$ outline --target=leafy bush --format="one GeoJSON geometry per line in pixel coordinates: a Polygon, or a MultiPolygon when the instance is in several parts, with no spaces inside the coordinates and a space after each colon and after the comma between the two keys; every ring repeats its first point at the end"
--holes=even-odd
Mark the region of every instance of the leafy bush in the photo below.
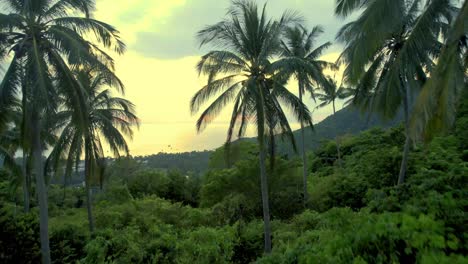
{"type": "Polygon", "coordinates": [[[186,239],[184,239],[178,243],[177,248],[178,253],[176,259],[176,263],[186,264],[197,263],[230,263],[233,255],[233,245],[235,244],[234,231],[229,227],[225,227],[221,229],[217,229],[204,227],[200,227],[190,232],[186,235],[186,239]]]}
{"type": "Polygon", "coordinates": [[[41,260],[39,238],[39,224],[35,213],[12,215],[11,212],[11,208],[7,208],[2,204],[0,204],[0,263],[40,263],[41,260]]]}
{"type": "Polygon", "coordinates": [[[160,171],[152,169],[154,170],[145,170],[139,171],[135,173],[129,178],[128,183],[128,188],[133,197],[141,197],[149,195],[155,195],[160,197],[164,197],[168,193],[169,189],[169,183],[170,181],[166,174],[160,171]]]}

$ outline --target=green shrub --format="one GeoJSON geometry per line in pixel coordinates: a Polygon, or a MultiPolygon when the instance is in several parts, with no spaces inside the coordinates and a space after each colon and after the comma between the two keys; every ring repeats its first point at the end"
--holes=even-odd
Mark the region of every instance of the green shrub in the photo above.
{"type": "Polygon", "coordinates": [[[140,197],[151,195],[155,195],[161,197],[165,197],[169,190],[169,184],[170,180],[166,174],[160,171],[152,169],[153,170],[142,170],[135,173],[129,178],[128,183],[128,189],[132,196],[142,198],[140,197]]]}
{"type": "Polygon", "coordinates": [[[235,242],[234,230],[228,226],[221,229],[210,228],[204,227],[200,227],[188,233],[185,238],[178,243],[177,250],[176,263],[186,264],[197,263],[230,263],[232,257],[234,252],[233,249],[235,242]]]}
{"type": "Polygon", "coordinates": [[[3,204],[0,204],[0,263],[40,263],[41,259],[39,239],[39,225],[37,216],[33,213],[12,215],[9,209],[5,208],[3,204]]]}

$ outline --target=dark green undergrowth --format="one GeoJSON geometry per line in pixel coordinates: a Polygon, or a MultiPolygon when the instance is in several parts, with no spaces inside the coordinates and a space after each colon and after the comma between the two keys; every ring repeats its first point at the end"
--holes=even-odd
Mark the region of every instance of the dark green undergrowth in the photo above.
{"type": "MultiPolygon", "coordinates": [[[[111,175],[114,179],[94,196],[95,233],[89,234],[82,188],[69,188],[63,200],[63,188],[54,185],[49,188],[51,214],[50,233],[52,256],[55,263],[335,263],[468,263],[468,218],[465,211],[468,206],[468,169],[466,143],[468,129],[466,119],[459,117],[456,128],[452,134],[436,138],[428,144],[415,146],[411,153],[407,180],[403,185],[395,186],[401,157],[401,146],[404,139],[401,128],[368,130],[356,136],[346,136],[341,139],[343,158],[341,166],[337,163],[335,141],[324,142],[321,148],[309,155],[309,185],[310,201],[306,209],[302,204],[301,163],[297,160],[275,159],[275,166],[268,171],[272,213],[273,241],[272,255],[262,256],[263,229],[256,153],[250,145],[240,148],[249,151],[238,156],[231,168],[219,164],[222,154],[219,150],[213,155],[212,167],[200,180],[172,171],[164,172],[141,168],[128,175],[111,175]]],[[[13,205],[15,200],[21,205],[21,192],[13,193],[4,187],[1,196],[4,201],[0,210],[0,263],[38,263],[40,257],[37,214],[35,207],[30,214],[20,213],[21,207],[13,205]]]]}

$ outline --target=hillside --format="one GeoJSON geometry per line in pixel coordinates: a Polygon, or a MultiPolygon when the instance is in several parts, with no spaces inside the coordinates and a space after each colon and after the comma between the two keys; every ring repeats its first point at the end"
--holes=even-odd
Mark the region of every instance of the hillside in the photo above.
{"type": "MultiPolygon", "coordinates": [[[[384,120],[376,114],[369,115],[351,106],[348,106],[336,112],[335,116],[331,115],[315,125],[313,131],[308,127],[305,128],[305,135],[306,141],[305,143],[306,151],[311,151],[317,149],[320,145],[322,141],[349,134],[353,135],[374,127],[388,128],[398,125],[403,119],[402,113],[399,113],[393,120],[384,120]]],[[[289,142],[285,141],[285,142],[278,138],[278,145],[277,149],[279,154],[291,156],[295,154],[293,149],[289,142]]],[[[299,154],[302,142],[300,129],[293,131],[294,134],[299,154]]],[[[254,138],[250,138],[249,140],[254,140],[254,138]]]]}
{"type": "MultiPolygon", "coordinates": [[[[393,127],[402,121],[402,115],[398,115],[395,119],[387,121],[383,120],[376,115],[370,117],[366,114],[362,114],[358,109],[349,106],[337,112],[335,116],[329,116],[314,126],[314,132],[309,128],[305,128],[306,146],[306,151],[312,151],[318,148],[322,141],[336,137],[337,135],[356,134],[373,127],[379,127],[384,128],[393,127]]],[[[151,168],[166,169],[177,169],[183,172],[189,171],[199,173],[206,171],[208,167],[209,157],[212,151],[200,151],[202,152],[192,151],[194,152],[174,153],[160,153],[152,155],[135,157],[136,160],[151,168]]],[[[278,139],[278,153],[282,155],[293,156],[295,152],[289,142],[284,142],[278,139]]],[[[298,151],[300,151],[301,138],[299,129],[294,132],[298,148],[298,151]]],[[[256,141],[256,138],[244,138],[239,141],[256,141]]]]}

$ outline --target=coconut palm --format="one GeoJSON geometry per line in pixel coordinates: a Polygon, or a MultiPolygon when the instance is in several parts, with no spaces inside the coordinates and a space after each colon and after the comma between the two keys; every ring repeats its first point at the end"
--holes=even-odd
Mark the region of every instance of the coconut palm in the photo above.
{"type": "Polygon", "coordinates": [[[431,73],[431,77],[423,88],[416,102],[411,124],[412,126],[413,138],[418,138],[422,135],[427,139],[432,138],[435,134],[446,131],[452,127],[455,119],[456,109],[462,90],[467,88],[468,64],[467,54],[468,46],[468,32],[467,28],[468,22],[468,1],[465,0],[457,17],[452,24],[450,29],[447,34],[444,46],[439,56],[437,65],[431,73]]]}
{"type": "Polygon", "coordinates": [[[72,107],[65,105],[63,110],[57,114],[57,124],[62,130],[61,134],[52,152],[48,159],[47,163],[54,171],[58,171],[58,167],[62,159],[66,159],[65,177],[71,175],[74,165],[80,162],[82,156],[84,156],[85,166],[85,183],[87,198],[87,208],[90,232],[94,232],[94,223],[92,214],[91,185],[96,184],[102,184],[102,161],[104,157],[104,152],[103,143],[108,146],[113,153],[115,157],[120,157],[121,153],[129,154],[129,150],[125,136],[132,138],[133,134],[132,127],[140,124],[135,114],[134,105],[129,101],[125,99],[113,96],[111,90],[105,88],[105,86],[112,86],[112,79],[108,79],[106,75],[90,70],[78,70],[75,74],[77,79],[84,88],[86,92],[86,122],[82,121],[81,116],[82,110],[77,111],[72,107]]]}
{"type": "MultiPolygon", "coordinates": [[[[335,117],[336,111],[336,101],[339,99],[345,99],[351,96],[354,91],[350,88],[343,86],[344,84],[338,85],[336,80],[328,76],[328,81],[326,85],[320,90],[316,92],[317,99],[322,102],[316,108],[322,108],[326,106],[332,104],[333,114],[335,117]]],[[[338,138],[338,134],[336,140],[337,150],[338,163],[341,167],[341,159],[340,144],[338,138]]]]}
{"type": "Polygon", "coordinates": [[[434,60],[441,46],[439,38],[447,27],[445,21],[451,21],[455,8],[446,1],[394,0],[364,1],[358,0],[337,0],[336,13],[343,16],[349,15],[353,10],[362,9],[361,13],[356,20],[345,25],[338,34],[337,39],[346,45],[338,61],[346,65],[344,75],[346,81],[353,85],[357,85],[353,103],[361,106],[366,109],[374,110],[389,118],[394,116],[403,105],[404,120],[406,140],[404,146],[398,181],[398,185],[404,182],[411,139],[409,133],[409,121],[411,105],[410,96],[422,86],[427,78],[427,70],[432,69],[434,60]]]}
{"type": "MultiPolygon", "coordinates": [[[[12,186],[17,186],[22,183],[23,190],[24,212],[28,213],[30,209],[30,200],[31,196],[29,192],[31,188],[31,158],[30,137],[24,135],[23,123],[29,123],[24,120],[25,116],[23,111],[27,106],[23,105],[22,102],[15,101],[15,102],[11,104],[9,109],[4,109],[0,110],[0,113],[6,122],[0,130],[0,146],[7,150],[11,157],[7,161],[15,160],[14,157],[20,151],[22,155],[21,164],[11,165],[13,164],[7,164],[14,177],[12,182],[12,186]],[[20,171],[16,169],[20,167],[20,171]]],[[[44,145],[51,146],[54,144],[56,138],[50,129],[43,129],[41,137],[44,145]]]]}
{"type": "MultiPolygon", "coordinates": [[[[282,51],[280,62],[284,66],[281,71],[294,78],[298,83],[298,88],[299,100],[303,103],[303,96],[306,92],[310,93],[311,98],[315,100],[314,87],[322,87],[326,85],[327,79],[323,72],[325,68],[334,67],[331,63],[318,59],[327,48],[331,46],[331,42],[327,42],[315,48],[315,43],[317,38],[323,31],[322,27],[316,25],[310,32],[302,26],[296,26],[294,27],[288,27],[285,32],[285,40],[281,41],[282,51]]],[[[301,122],[301,138],[302,142],[301,146],[303,165],[303,186],[304,204],[308,202],[307,179],[306,152],[305,147],[304,124],[301,122]]]]}
{"type": "Polygon", "coordinates": [[[0,109],[0,114],[3,120],[7,122],[0,130],[0,159],[3,167],[9,171],[13,177],[11,184],[14,188],[12,189],[16,190],[17,186],[21,183],[23,183],[24,203],[24,210],[25,212],[29,211],[29,196],[25,196],[28,194],[25,183],[24,174],[20,165],[18,165],[15,158],[15,154],[18,150],[20,146],[19,141],[19,130],[14,124],[13,120],[15,120],[17,116],[15,112],[11,111],[5,112],[3,108],[1,111],[0,109]]]}
{"type": "MultiPolygon", "coordinates": [[[[57,87],[70,98],[74,98],[74,109],[84,109],[83,105],[84,101],[83,92],[71,73],[68,65],[92,65],[110,76],[114,76],[112,69],[114,60],[99,47],[110,48],[119,53],[125,51],[125,46],[119,38],[117,30],[108,24],[90,18],[90,13],[94,7],[94,0],[4,0],[2,4],[2,14],[0,14],[0,55],[4,57],[10,55],[11,59],[0,86],[0,105],[8,105],[20,94],[28,107],[25,111],[26,120],[30,120],[29,124],[23,124],[23,133],[30,132],[31,150],[40,210],[40,224],[41,250],[43,263],[51,263],[50,256],[48,233],[48,216],[46,187],[44,177],[42,155],[44,145],[41,139],[41,128],[44,124],[45,116],[55,112],[57,108],[57,87]],[[26,85],[20,85],[21,71],[23,71],[27,81],[26,85]],[[103,45],[99,46],[85,39],[84,36],[89,36],[103,45]]],[[[113,81],[120,82],[115,77],[113,81]]]]}
{"type": "Polygon", "coordinates": [[[282,108],[280,102],[291,108],[293,113],[298,120],[303,123],[311,124],[310,114],[305,105],[284,86],[286,82],[284,75],[280,74],[281,66],[272,62],[273,58],[280,54],[280,37],[286,26],[296,21],[296,16],[291,13],[286,13],[278,20],[269,19],[266,14],[264,5],[260,10],[254,1],[233,1],[225,20],[207,27],[198,33],[198,37],[202,46],[209,44],[219,48],[204,55],[198,64],[198,72],[208,76],[208,83],[195,94],[191,100],[190,107],[193,114],[197,113],[204,104],[209,102],[211,98],[217,96],[202,113],[196,124],[197,130],[202,131],[228,104],[233,103],[233,108],[227,135],[227,146],[231,142],[234,132],[239,137],[244,135],[248,124],[254,124],[257,129],[257,139],[259,147],[260,178],[263,210],[265,252],[269,253],[271,249],[271,236],[268,187],[265,163],[266,151],[266,137],[272,139],[271,135],[280,134],[290,139],[294,146],[294,139],[290,125],[282,108]]]}

